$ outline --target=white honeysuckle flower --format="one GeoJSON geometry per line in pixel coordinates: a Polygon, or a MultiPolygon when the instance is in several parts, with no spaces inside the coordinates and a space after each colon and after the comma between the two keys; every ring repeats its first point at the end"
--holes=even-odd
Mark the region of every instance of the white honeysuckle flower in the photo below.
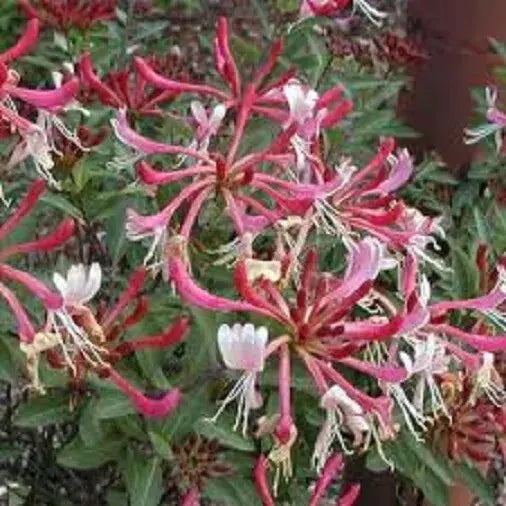
{"type": "Polygon", "coordinates": [[[326,410],[326,419],[317,437],[312,458],[312,464],[316,469],[319,474],[332,451],[331,447],[334,441],[338,441],[344,453],[349,454],[353,452],[345,445],[342,429],[351,432],[354,438],[354,446],[359,446],[363,440],[363,435],[370,432],[370,426],[362,407],[347,394],[342,388],[337,385],[333,385],[321,398],[320,403],[320,407],[326,410]]]}
{"type": "MultiPolygon", "coordinates": [[[[69,268],[65,277],[58,273],[53,273],[53,281],[63,300],[61,307],[48,311],[44,335],[49,336],[54,335],[61,347],[65,361],[70,368],[75,371],[74,357],[79,354],[89,363],[95,366],[104,366],[102,355],[104,350],[96,341],[102,343],[105,339],[104,335],[97,335],[90,338],[85,330],[73,320],[75,315],[85,315],[88,320],[94,320],[94,316],[86,305],[97,293],[101,286],[102,274],[100,264],[94,263],[89,266],[81,264],[74,265],[69,268]]],[[[95,321],[97,329],[101,334],[102,330],[95,321]]]]}
{"type": "Polygon", "coordinates": [[[58,273],[54,273],[53,278],[54,283],[64,300],[65,305],[70,306],[80,306],[85,304],[91,300],[100,289],[102,278],[102,273],[100,264],[95,262],[89,268],[82,264],[74,265],[70,267],[65,278],[58,273]]]}
{"type": "Polygon", "coordinates": [[[249,323],[243,325],[236,323],[231,327],[225,324],[221,325],[218,330],[218,345],[222,356],[226,366],[232,369],[242,370],[246,372],[259,372],[263,370],[265,349],[268,337],[268,332],[266,327],[260,327],[256,330],[253,324],[249,323]]]}
{"type": "MultiPolygon", "coordinates": [[[[418,339],[414,338],[406,339],[411,346],[414,353],[413,358],[403,351],[399,352],[399,359],[404,366],[408,374],[408,378],[416,375],[418,378],[413,399],[411,403],[413,407],[419,415],[414,417],[415,421],[425,419],[423,415],[425,400],[425,389],[429,388],[431,409],[435,417],[440,411],[449,417],[449,412],[436,382],[433,376],[447,372],[449,366],[450,358],[446,352],[445,346],[438,340],[437,336],[431,333],[424,339],[418,339]]],[[[399,401],[408,398],[402,394],[395,398],[399,401]]],[[[404,414],[412,413],[412,409],[406,405],[407,410],[402,412],[404,414]]],[[[399,384],[397,388],[402,388],[399,384]]]]}
{"type": "Polygon", "coordinates": [[[231,326],[224,324],[219,327],[217,337],[219,349],[225,364],[229,369],[243,371],[242,375],[230,391],[215,415],[209,420],[215,422],[228,404],[237,399],[238,404],[234,430],[237,430],[242,418],[242,433],[246,434],[250,409],[257,409],[261,403],[260,395],[255,391],[256,375],[263,370],[266,346],[268,338],[268,331],[266,327],[255,328],[250,322],[244,325],[237,323],[231,326]]]}

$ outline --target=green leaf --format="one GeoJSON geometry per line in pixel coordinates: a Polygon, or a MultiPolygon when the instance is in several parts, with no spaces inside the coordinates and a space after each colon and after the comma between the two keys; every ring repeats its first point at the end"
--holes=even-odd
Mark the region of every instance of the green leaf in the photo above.
{"type": "Polygon", "coordinates": [[[410,434],[405,431],[400,434],[399,439],[416,455],[420,462],[429,468],[447,485],[451,485],[454,480],[452,471],[446,460],[440,456],[434,454],[428,446],[424,443],[416,441],[410,434]]]}
{"type": "Polygon", "coordinates": [[[26,403],[21,405],[16,412],[13,418],[13,423],[18,426],[28,428],[60,423],[67,421],[72,418],[72,414],[69,409],[68,400],[64,397],[48,395],[30,399],[26,403]]]}
{"type": "Polygon", "coordinates": [[[241,505],[256,506],[261,504],[255,492],[252,481],[234,475],[231,477],[223,477],[207,480],[203,491],[203,495],[208,498],[226,506],[234,506],[241,505]]]}
{"type": "Polygon", "coordinates": [[[47,193],[41,197],[40,201],[45,203],[53,207],[62,211],[67,215],[69,215],[81,221],[83,220],[83,216],[81,212],[70,202],[64,197],[60,195],[50,194],[52,193],[47,193]]]}
{"type": "Polygon", "coordinates": [[[103,420],[120,417],[135,413],[135,410],[127,397],[120,393],[115,391],[102,391],[94,406],[94,412],[96,417],[103,420]]]}
{"type": "Polygon", "coordinates": [[[147,460],[131,450],[127,455],[126,472],[126,482],[129,493],[131,506],[158,506],[164,491],[161,464],[160,458],[156,457],[147,460]]]}
{"type": "Polygon", "coordinates": [[[85,445],[93,447],[97,445],[104,438],[105,434],[100,420],[95,413],[95,402],[91,401],[82,410],[79,421],[79,433],[85,445]]]}
{"type": "Polygon", "coordinates": [[[156,452],[159,456],[163,458],[168,459],[172,458],[173,453],[171,446],[165,437],[153,430],[148,432],[148,435],[156,452]]]}
{"type": "Polygon", "coordinates": [[[115,460],[118,456],[121,450],[125,446],[125,441],[116,439],[107,439],[103,441],[98,445],[92,447],[86,446],[80,438],[76,437],[60,451],[57,457],[58,464],[67,467],[78,469],[90,469],[99,467],[110,461],[115,460]]]}
{"type": "Polygon", "coordinates": [[[190,433],[196,423],[205,411],[207,404],[207,393],[205,388],[201,388],[185,396],[180,404],[173,414],[167,418],[159,428],[154,430],[170,441],[174,438],[181,438],[190,433]]]}
{"type": "MultiPolygon", "coordinates": [[[[228,427],[230,428],[225,427],[221,419],[222,425],[205,420],[199,420],[195,426],[195,431],[209,439],[216,439],[224,446],[242,451],[254,451],[255,449],[253,442],[250,438],[246,438],[233,432],[231,423],[228,427]]],[[[229,418],[225,416],[222,418],[229,418]]]]}
{"type": "Polygon", "coordinates": [[[456,477],[471,491],[487,506],[493,506],[496,504],[493,486],[484,478],[476,468],[465,462],[462,462],[455,465],[454,469],[456,477]]]}
{"type": "Polygon", "coordinates": [[[474,263],[469,254],[465,252],[459,247],[453,243],[452,247],[453,273],[453,284],[455,296],[460,299],[470,298],[475,296],[477,292],[478,281],[477,272],[475,268],[474,263]]]}

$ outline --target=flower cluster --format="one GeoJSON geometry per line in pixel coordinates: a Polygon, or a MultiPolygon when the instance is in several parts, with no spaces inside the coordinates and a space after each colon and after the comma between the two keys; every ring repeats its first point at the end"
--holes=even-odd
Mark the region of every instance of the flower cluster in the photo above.
{"type": "Polygon", "coordinates": [[[0,55],[0,119],[4,122],[9,124],[11,131],[17,132],[21,140],[15,148],[8,163],[8,168],[14,167],[29,156],[33,161],[39,174],[51,183],[56,183],[51,171],[54,166],[54,162],[51,153],[54,149],[53,130],[57,130],[65,137],[79,144],[78,140],[73,132],[69,131],[57,115],[59,111],[73,99],[79,89],[79,80],[74,76],[54,90],[33,90],[19,86],[20,75],[10,65],[21,56],[30,51],[37,41],[39,28],[39,21],[34,18],[27,22],[25,31],[21,37],[15,45],[0,55]],[[35,122],[20,115],[15,100],[23,102],[36,108],[38,116],[35,122]]]}
{"type": "MultiPolygon", "coordinates": [[[[266,471],[270,462],[275,469],[273,487],[275,496],[282,475],[287,481],[292,475],[291,453],[298,440],[300,424],[293,408],[295,367],[300,367],[311,381],[322,417],[310,462],[319,474],[308,504],[317,505],[343,467],[342,455],[365,450],[373,443],[386,461],[382,443],[395,437],[402,422],[417,439],[437,417],[446,417],[449,427],[454,427],[445,379],[456,373],[466,377],[466,394],[459,413],[471,405],[487,415],[502,407],[505,395],[496,355],[506,349],[506,264],[499,260],[477,298],[443,301],[429,281],[447,270],[439,251],[439,238],[445,238],[440,219],[424,215],[397,195],[415,170],[407,149],[397,149],[392,138],[381,138],[376,152],[360,167],[348,158],[330,160],[323,141],[330,130],[342,127],[353,107],[348,91],[339,83],[320,93],[297,76],[295,69],[279,70],[283,44],[276,39],[262,64],[248,76],[241,74],[230,47],[227,21],[220,17],[212,44],[215,70],[221,84],[193,83],[171,56],[165,59],[134,57],[130,67],[98,77],[88,52],[79,58],[78,74],[51,91],[20,88],[18,75],[9,65],[35,44],[40,21],[33,16],[18,44],[0,55],[0,119],[22,138],[9,161],[12,166],[31,155],[39,172],[57,188],[51,167],[72,168],[85,150],[101,141],[105,133],[92,134],[85,127],[71,133],[57,115],[78,93],[79,82],[115,113],[111,122],[116,138],[129,149],[137,180],[153,196],[160,187],[170,187],[170,197],[155,214],[141,215],[133,206],[126,209],[125,235],[130,241],[150,241],[143,265],[136,268],[114,304],[94,303],[102,282],[102,267],[97,263],[72,265],[65,275],[53,273],[54,289],[5,262],[14,255],[57,249],[74,235],[74,221],[65,219],[50,235],[26,243],[9,244],[0,250],[0,296],[14,316],[32,387],[44,391],[38,372],[41,358],[51,367],[66,371],[74,391],[92,374],[111,382],[130,399],[136,410],[147,417],[166,416],[178,406],[181,393],[176,387],[158,397],[148,396],[121,374],[121,359],[140,349],[162,350],[182,340],[190,322],[180,316],[162,333],[128,339],[150,308],[142,292],[145,276],[160,271],[184,303],[215,312],[239,313],[217,329],[217,344],[224,366],[238,374],[237,382],[223,394],[212,423],[233,403],[238,404],[235,425],[245,436],[252,428],[252,412],[262,410],[266,368],[277,370],[275,409],[256,418],[256,437],[266,437],[271,443],[269,451],[257,459],[253,472],[256,489],[264,504],[274,504],[266,471]],[[224,210],[227,238],[219,249],[238,297],[212,293],[196,279],[191,244],[208,205],[224,210]],[[191,128],[191,138],[169,143],[137,131],[147,120],[168,117],[191,128]],[[45,323],[34,324],[7,282],[24,286],[45,308],[45,323]],[[323,271],[315,246],[323,235],[340,251],[344,263],[323,271]],[[257,149],[248,146],[248,130],[255,120],[272,132],[269,142],[257,149]],[[35,107],[39,117],[34,123],[19,112],[15,100],[35,107]]],[[[202,479],[228,471],[216,457],[216,444],[191,436],[186,445],[173,447],[185,493],[182,504],[197,504],[202,479]]],[[[61,29],[74,25],[86,29],[93,20],[109,18],[116,2],[94,3],[72,2],[38,2],[61,29]]],[[[379,22],[385,15],[363,0],[303,0],[300,14],[337,17],[345,7],[361,8],[372,21],[379,22]]],[[[2,242],[35,205],[46,184],[37,180],[0,229],[2,242]]],[[[352,485],[336,500],[341,506],[352,505],[360,490],[352,485]]],[[[496,133],[505,126],[501,113],[494,108],[488,115],[496,133]]],[[[452,439],[449,443],[463,453],[487,451],[452,439]]],[[[482,254],[479,267],[489,272],[482,254]]],[[[26,1],[23,8],[39,16],[26,1]]]]}
{"type": "Polygon", "coordinates": [[[250,323],[221,326],[218,332],[218,344],[225,366],[242,373],[211,420],[216,420],[230,402],[237,401],[236,426],[247,432],[251,411],[263,406],[258,384],[267,361],[278,360],[278,411],[273,418],[259,418],[257,436],[271,434],[274,443],[268,457],[277,467],[276,487],[281,470],[287,479],[291,474],[290,449],[297,440],[297,425],[292,413],[291,372],[293,359],[299,359],[314,383],[325,418],[314,447],[313,466],[322,472],[336,441],[345,453],[376,443],[380,452],[383,440],[394,437],[399,426],[394,416],[395,405],[415,437],[427,427],[431,418],[449,413],[436,379],[452,367],[461,368],[475,378],[477,391],[500,403],[505,393],[493,366],[493,353],[506,348],[506,336],[492,336],[481,323],[485,317],[498,328],[504,328],[504,315],[498,310],[506,298],[505,270],[499,265],[496,285],[484,296],[468,300],[431,302],[430,284],[423,270],[424,265],[444,270],[444,263],[427,248],[439,249],[435,235],[445,237],[438,219],[427,217],[401,200],[395,193],[410,179],[414,167],[406,149],[394,153],[394,140],[382,139],[376,155],[360,169],[348,159],[333,167],[324,157],[320,134],[340,122],[353,107],[339,84],[322,94],[296,79],[292,71],[273,77],[282,42],[275,41],[264,64],[243,82],[229,48],[227,22],[220,18],[214,43],[215,69],[225,83],[225,89],[163,77],[141,58],[135,58],[136,71],[152,86],[176,94],[191,94],[201,98],[190,103],[195,136],[189,145],[168,144],[145,137],[131,128],[124,108],[112,122],[118,139],[134,150],[138,181],[151,187],[179,183],[182,190],[155,215],[142,216],[132,209],[127,212],[127,236],[132,240],[153,239],[144,263],[164,271],[184,301],[208,310],[245,312],[265,318],[266,326],[257,328],[250,323]],[[235,300],[212,294],[198,285],[190,275],[188,246],[194,225],[204,205],[211,200],[223,203],[234,234],[232,244],[223,249],[234,266],[234,283],[240,298],[235,300]],[[341,238],[347,251],[347,267],[342,275],[319,272],[317,252],[310,249],[301,263],[306,243],[314,232],[341,238]],[[260,116],[278,128],[270,145],[257,152],[241,154],[240,146],[249,120],[260,116]],[[269,228],[277,235],[274,258],[260,261],[254,250],[253,240],[269,228]],[[380,395],[372,396],[358,388],[340,372],[345,368],[370,377],[380,395]],[[399,284],[394,300],[390,300],[379,286],[382,270],[398,269],[399,284]],[[145,158],[151,155],[176,155],[175,167],[167,171],[155,170],[145,158]],[[471,322],[464,330],[451,324],[452,311],[467,311],[471,322]],[[232,132],[227,147],[222,151],[221,132],[232,132]]]}

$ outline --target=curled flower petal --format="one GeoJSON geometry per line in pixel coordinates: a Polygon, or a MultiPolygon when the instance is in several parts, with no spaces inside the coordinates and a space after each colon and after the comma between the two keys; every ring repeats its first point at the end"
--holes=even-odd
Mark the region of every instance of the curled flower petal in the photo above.
{"type": "Polygon", "coordinates": [[[116,372],[113,368],[109,368],[107,372],[109,378],[131,401],[138,412],[147,417],[154,418],[165,416],[171,413],[178,406],[181,395],[177,388],[172,389],[162,397],[158,399],[148,398],[116,372]]]}
{"type": "Polygon", "coordinates": [[[201,308],[219,311],[250,311],[270,315],[264,310],[246,302],[232,300],[214,295],[204,290],[194,283],[187,271],[182,261],[178,258],[171,258],[169,266],[170,277],[174,281],[177,290],[181,297],[191,304],[201,308]]]}
{"type": "Polygon", "coordinates": [[[66,106],[65,105],[75,97],[79,87],[79,80],[75,77],[74,77],[61,86],[53,90],[34,90],[12,86],[6,87],[6,91],[12,96],[24,101],[39,108],[50,109],[66,106]]]}

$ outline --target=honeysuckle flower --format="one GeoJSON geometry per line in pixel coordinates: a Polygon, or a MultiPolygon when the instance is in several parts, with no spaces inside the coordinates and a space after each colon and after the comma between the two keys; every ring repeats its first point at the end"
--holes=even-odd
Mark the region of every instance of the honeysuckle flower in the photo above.
{"type": "Polygon", "coordinates": [[[407,150],[400,150],[397,156],[393,155],[394,143],[392,139],[385,139],[381,143],[375,157],[360,170],[346,162],[336,168],[336,172],[341,181],[340,185],[323,197],[317,198],[314,204],[315,211],[314,222],[317,229],[327,234],[340,236],[350,243],[354,242],[364,234],[369,234],[376,237],[393,251],[411,252],[441,270],[445,269],[443,263],[426,252],[427,245],[439,249],[434,234],[444,236],[444,232],[440,225],[440,219],[427,217],[414,208],[407,207],[405,203],[395,196],[395,192],[408,181],[413,171],[413,165],[407,150]]]}
{"type": "MultiPolygon", "coordinates": [[[[320,504],[329,486],[336,477],[344,471],[344,464],[342,456],[337,452],[327,458],[324,464],[322,473],[316,481],[310,488],[311,492],[308,504],[308,506],[316,506],[320,504]]],[[[253,469],[253,477],[256,491],[264,506],[274,506],[275,502],[271,494],[267,476],[268,461],[264,455],[260,455],[255,461],[253,469]]],[[[335,501],[336,506],[353,506],[360,492],[360,485],[356,484],[349,484],[335,501]]]]}
{"type": "Polygon", "coordinates": [[[71,101],[78,91],[79,80],[74,77],[54,90],[32,90],[18,86],[19,75],[7,65],[30,50],[37,40],[38,35],[39,23],[37,19],[32,19],[27,22],[25,32],[14,46],[0,55],[0,118],[9,123],[14,130],[18,132],[21,137],[21,141],[13,152],[9,161],[9,166],[13,167],[29,156],[33,159],[36,167],[41,176],[50,182],[55,183],[51,173],[54,163],[51,156],[52,147],[50,138],[53,125],[64,134],[70,134],[62,122],[54,113],[71,101]],[[20,100],[38,109],[38,119],[36,124],[20,116],[12,99],[20,100]]]}
{"type": "MultiPolygon", "coordinates": [[[[225,205],[226,212],[232,223],[239,240],[243,240],[248,234],[255,234],[284,216],[305,213],[315,200],[334,191],[340,184],[340,178],[318,184],[301,184],[273,176],[260,170],[260,166],[267,163],[275,167],[284,166],[284,160],[292,155],[277,154],[273,151],[276,141],[263,152],[247,155],[229,165],[220,153],[204,153],[193,148],[166,144],[148,139],[133,131],[128,125],[124,111],[120,111],[113,123],[116,134],[121,141],[144,155],[161,154],[182,155],[196,161],[194,165],[166,172],[155,170],[144,160],[136,164],[138,178],[144,184],[153,187],[188,181],[182,191],[159,212],[151,216],[141,216],[131,209],[127,211],[127,235],[132,241],[152,237],[153,241],[145,260],[146,264],[158,252],[157,266],[170,238],[168,232],[169,224],[176,211],[186,202],[190,204],[182,224],[176,234],[188,240],[194,223],[203,206],[212,194],[218,195],[225,205]],[[265,198],[270,200],[270,208],[265,203],[265,198]]],[[[237,146],[233,140],[226,158],[230,158],[237,146]]]]}
{"type": "Polygon", "coordinates": [[[359,446],[363,443],[364,436],[370,432],[370,426],[365,413],[361,406],[357,402],[350,398],[342,388],[337,385],[334,385],[324,393],[320,400],[320,407],[326,411],[326,419],[318,435],[315,445],[312,461],[313,468],[314,466],[319,474],[331,453],[332,442],[337,439],[342,449],[346,453],[351,453],[347,447],[342,434],[342,430],[352,432],[354,446],[359,446]]]}
{"type": "Polygon", "coordinates": [[[190,146],[200,152],[207,153],[211,138],[217,134],[226,113],[226,107],[222,104],[216,105],[212,110],[209,115],[200,101],[195,100],[191,102],[191,111],[193,119],[196,125],[195,132],[195,137],[190,146]]]}
{"type": "Polygon", "coordinates": [[[237,323],[230,327],[224,324],[219,327],[217,336],[219,349],[226,367],[235,370],[243,371],[241,377],[227,395],[216,414],[210,419],[214,423],[229,403],[236,399],[238,405],[234,431],[238,428],[242,419],[242,433],[246,435],[250,410],[258,407],[258,395],[255,390],[257,374],[262,371],[264,366],[265,350],[268,337],[268,331],[264,326],[257,329],[250,323],[243,325],[237,323]]]}
{"type": "Polygon", "coordinates": [[[320,97],[316,91],[294,79],[282,86],[283,94],[288,104],[290,113],[284,125],[285,129],[290,129],[293,125],[297,126],[291,138],[290,142],[295,152],[296,159],[297,175],[303,182],[309,182],[313,179],[314,173],[318,173],[320,163],[317,154],[319,133],[321,128],[329,127],[341,120],[352,108],[351,101],[341,99],[342,89],[339,85],[334,87],[326,92],[320,97]]]}
{"type": "Polygon", "coordinates": [[[253,480],[257,494],[261,501],[263,506],[274,506],[275,504],[271,494],[267,477],[267,473],[268,461],[264,455],[260,454],[256,460],[253,469],[253,480]]]}
{"type": "MultiPolygon", "coordinates": [[[[72,385],[77,386],[85,379],[88,373],[93,372],[110,381],[129,398],[137,411],[147,417],[158,417],[167,415],[176,407],[180,399],[180,393],[177,388],[173,388],[158,398],[147,397],[135,386],[130,383],[115,370],[114,365],[125,356],[138,350],[149,349],[163,349],[178,342],[183,338],[188,326],[188,321],[183,318],[177,318],[172,325],[159,334],[146,336],[127,341],[119,341],[120,335],[144,318],[147,313],[147,302],[139,293],[143,286],[145,275],[144,269],[139,269],[130,276],[126,287],[112,307],[96,311],[88,304],[100,288],[101,270],[99,264],[93,264],[88,268],[82,265],[71,266],[65,278],[56,272],[53,279],[61,293],[62,305],[49,311],[47,326],[37,334],[36,345],[29,348],[30,358],[43,354],[51,367],[67,369],[72,385]],[[125,314],[128,307],[137,298],[137,302],[130,314],[125,314]]],[[[36,379],[36,371],[33,366],[31,370],[36,379]]]]}
{"type": "MultiPolygon", "coordinates": [[[[399,314],[383,320],[379,323],[372,317],[358,322],[349,316],[352,309],[369,291],[383,264],[384,247],[375,239],[370,238],[357,243],[348,253],[348,267],[341,278],[315,272],[317,261],[316,253],[312,249],[306,258],[295,297],[286,299],[275,284],[264,277],[249,282],[244,261],[238,260],[235,269],[235,286],[243,300],[233,300],[211,295],[193,282],[181,260],[174,256],[168,260],[170,276],[180,296],[190,303],[208,309],[220,311],[251,311],[271,318],[283,326],[285,333],[269,342],[265,356],[279,356],[278,379],[279,410],[273,431],[277,443],[274,457],[284,457],[277,462],[287,462],[288,449],[293,444],[292,437],[295,427],[291,412],[290,389],[290,354],[301,360],[322,396],[335,384],[346,394],[349,406],[357,407],[349,416],[348,422],[359,432],[367,426],[367,432],[381,446],[381,440],[391,436],[394,432],[391,416],[392,402],[388,397],[373,398],[352,386],[328,361],[354,369],[381,382],[397,383],[406,379],[407,371],[402,367],[387,364],[383,366],[370,363],[358,357],[358,352],[367,348],[368,343],[383,342],[394,339],[403,324],[403,317],[399,314]],[[379,430],[375,425],[376,420],[379,424],[379,430]]],[[[366,438],[364,444],[368,445],[371,438],[366,438]]]]}
{"type": "Polygon", "coordinates": [[[300,9],[300,14],[302,18],[313,16],[323,16],[335,18],[339,17],[343,10],[352,4],[353,13],[358,9],[374,24],[379,27],[387,16],[387,13],[379,10],[365,0],[303,0],[300,9]]]}
{"type": "Polygon", "coordinates": [[[405,259],[399,283],[399,287],[404,300],[406,316],[398,333],[414,351],[414,358],[401,350],[398,358],[404,365],[410,376],[418,377],[415,389],[414,397],[411,401],[400,385],[388,384],[384,388],[397,402],[411,432],[416,435],[416,428],[426,430],[429,419],[423,408],[424,390],[428,386],[433,416],[441,412],[448,416],[449,408],[437,386],[437,378],[445,374],[450,360],[465,370],[469,377],[474,378],[476,398],[484,394],[495,402],[501,402],[504,398],[504,387],[494,371],[494,353],[506,350],[506,335],[487,335],[482,326],[474,325],[472,331],[464,330],[445,322],[452,310],[466,310],[478,315],[478,321],[482,320],[484,315],[497,315],[491,318],[492,322],[501,322],[501,314],[496,310],[505,300],[503,267],[499,265],[496,285],[485,295],[471,299],[431,302],[430,286],[425,278],[419,274],[417,257],[409,253],[405,259]]]}
{"type": "Polygon", "coordinates": [[[46,24],[63,32],[67,32],[72,28],[84,31],[90,29],[95,23],[108,20],[114,17],[117,0],[34,0],[36,8],[27,0],[18,0],[18,4],[28,18],[35,18],[46,24]]]}
{"type": "MultiPolygon", "coordinates": [[[[35,297],[40,300],[49,312],[61,307],[62,299],[60,295],[52,291],[30,274],[10,266],[5,262],[14,255],[49,251],[57,248],[64,244],[73,234],[74,224],[72,220],[67,219],[60,223],[52,233],[37,239],[23,243],[6,245],[0,252],[0,295],[4,300],[14,317],[17,324],[17,332],[21,342],[29,344],[35,340],[36,332],[22,306],[15,295],[4,283],[9,281],[22,285],[35,297]]],[[[24,217],[33,209],[41,195],[45,190],[45,185],[43,181],[35,181],[30,186],[26,194],[20,201],[18,205],[7,220],[0,227],[0,241],[6,240],[16,228],[24,217]]]]}
{"type": "MultiPolygon", "coordinates": [[[[415,376],[418,378],[416,383],[412,405],[403,408],[402,399],[397,399],[402,410],[403,409],[408,409],[410,413],[416,413],[413,418],[420,421],[424,428],[424,420],[423,416],[425,400],[425,391],[428,387],[432,412],[435,414],[442,412],[448,417],[448,410],[437,384],[435,377],[444,374],[448,369],[450,358],[443,344],[433,335],[429,334],[425,341],[418,340],[414,339],[407,342],[412,346],[413,352],[413,358],[405,352],[399,352],[399,359],[406,369],[408,373],[409,377],[415,376]]],[[[408,413],[404,412],[405,420],[409,419],[408,413]]]]}
{"type": "Polygon", "coordinates": [[[53,281],[60,293],[66,305],[78,307],[87,303],[96,295],[99,290],[101,285],[102,273],[100,265],[95,262],[88,268],[82,264],[74,265],[70,267],[65,278],[58,273],[54,273],[53,277],[53,281]]]}
{"type": "Polygon", "coordinates": [[[498,109],[496,105],[498,94],[497,89],[492,87],[487,87],[485,91],[488,108],[486,114],[486,118],[489,123],[473,128],[464,129],[465,135],[464,142],[467,144],[474,144],[479,142],[490,135],[494,134],[497,151],[498,153],[501,151],[503,143],[503,131],[506,127],[506,114],[498,109]]]}

